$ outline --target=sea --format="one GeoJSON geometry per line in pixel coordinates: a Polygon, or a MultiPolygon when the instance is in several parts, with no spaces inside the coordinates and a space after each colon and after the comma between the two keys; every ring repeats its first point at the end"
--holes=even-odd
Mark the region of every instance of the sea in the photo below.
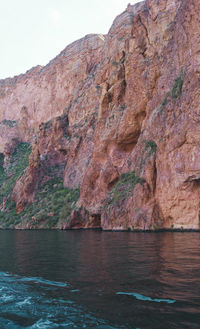
{"type": "Polygon", "coordinates": [[[109,232],[90,230],[59,231],[55,230],[0,230],[0,329],[33,328],[45,329],[58,328],[88,328],[111,329],[117,328],[144,329],[185,329],[200,328],[200,232],[194,232],[109,232]]]}

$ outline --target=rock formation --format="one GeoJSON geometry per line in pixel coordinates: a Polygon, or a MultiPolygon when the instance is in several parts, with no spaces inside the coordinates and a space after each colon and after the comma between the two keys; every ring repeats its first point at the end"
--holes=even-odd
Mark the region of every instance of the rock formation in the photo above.
{"type": "Polygon", "coordinates": [[[128,5],[127,9],[115,19],[107,35],[89,35],[67,47],[45,67],[35,67],[25,74],[0,81],[0,151],[4,156],[3,170],[9,179],[10,160],[18,145],[25,143],[31,144],[32,150],[27,168],[16,179],[11,192],[5,192],[5,183],[2,178],[1,199],[1,212],[9,218],[10,208],[6,206],[6,202],[16,202],[17,222],[9,226],[14,228],[43,228],[48,223],[48,227],[65,229],[70,228],[92,228],[100,227],[105,230],[196,229],[200,229],[200,114],[199,110],[200,96],[200,44],[199,23],[200,2],[196,0],[147,0],[134,5],[128,5]],[[53,178],[53,196],[67,192],[62,200],[62,220],[50,209],[40,217],[42,209],[35,215],[26,212],[32,207],[37,208],[39,195],[42,199],[42,188],[48,185],[53,178]],[[63,182],[65,189],[61,189],[60,178],[63,182]]]}

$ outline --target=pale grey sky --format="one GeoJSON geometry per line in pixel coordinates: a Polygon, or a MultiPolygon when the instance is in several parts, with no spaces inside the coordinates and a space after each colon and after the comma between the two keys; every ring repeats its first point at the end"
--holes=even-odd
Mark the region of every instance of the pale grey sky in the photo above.
{"type": "Polygon", "coordinates": [[[134,4],[142,0],[61,0],[0,0],[0,41],[1,45],[0,58],[0,79],[20,74],[37,65],[45,65],[70,43],[90,33],[99,33],[106,34],[108,31],[115,17],[126,9],[128,3],[134,4]]]}

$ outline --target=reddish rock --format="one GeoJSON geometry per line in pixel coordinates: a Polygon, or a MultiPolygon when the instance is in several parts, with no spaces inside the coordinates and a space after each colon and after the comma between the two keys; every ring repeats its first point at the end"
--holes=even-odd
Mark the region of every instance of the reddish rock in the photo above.
{"type": "MultiPolygon", "coordinates": [[[[60,168],[57,174],[63,177],[64,185],[70,188],[81,187],[81,194],[77,209],[73,210],[67,222],[62,228],[76,228],[101,227],[105,229],[146,229],[171,228],[200,229],[200,181],[199,154],[200,149],[199,110],[200,94],[199,90],[200,36],[198,32],[200,4],[198,0],[147,0],[133,6],[129,4],[125,11],[115,19],[111,28],[107,35],[90,35],[70,45],[45,67],[37,67],[20,76],[0,81],[0,96],[1,120],[17,120],[17,125],[9,129],[0,127],[0,137],[1,151],[9,155],[15,142],[19,140],[32,142],[34,146],[26,173],[18,181],[13,192],[13,198],[16,202],[18,214],[26,204],[33,201],[39,183],[48,179],[48,169],[56,164],[60,168]],[[110,197],[113,189],[122,178],[121,173],[134,172],[137,177],[142,179],[143,184],[138,183],[122,198],[112,204],[110,197]]],[[[124,193],[125,185],[120,192],[124,193]]]]}
{"type": "Polygon", "coordinates": [[[81,207],[81,208],[76,209],[72,210],[72,211],[69,218],[67,222],[65,223],[60,227],[58,228],[65,229],[85,229],[90,228],[97,229],[101,228],[101,217],[98,215],[90,215],[88,211],[84,208],[81,207]]]}

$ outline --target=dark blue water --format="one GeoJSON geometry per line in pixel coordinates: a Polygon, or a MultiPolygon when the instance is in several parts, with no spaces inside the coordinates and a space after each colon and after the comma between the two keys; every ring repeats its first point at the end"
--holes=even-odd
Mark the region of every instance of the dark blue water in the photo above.
{"type": "Polygon", "coordinates": [[[200,233],[119,233],[91,231],[0,231],[0,328],[49,328],[124,328],[139,329],[150,328],[154,329],[161,328],[200,328],[200,233]]]}

